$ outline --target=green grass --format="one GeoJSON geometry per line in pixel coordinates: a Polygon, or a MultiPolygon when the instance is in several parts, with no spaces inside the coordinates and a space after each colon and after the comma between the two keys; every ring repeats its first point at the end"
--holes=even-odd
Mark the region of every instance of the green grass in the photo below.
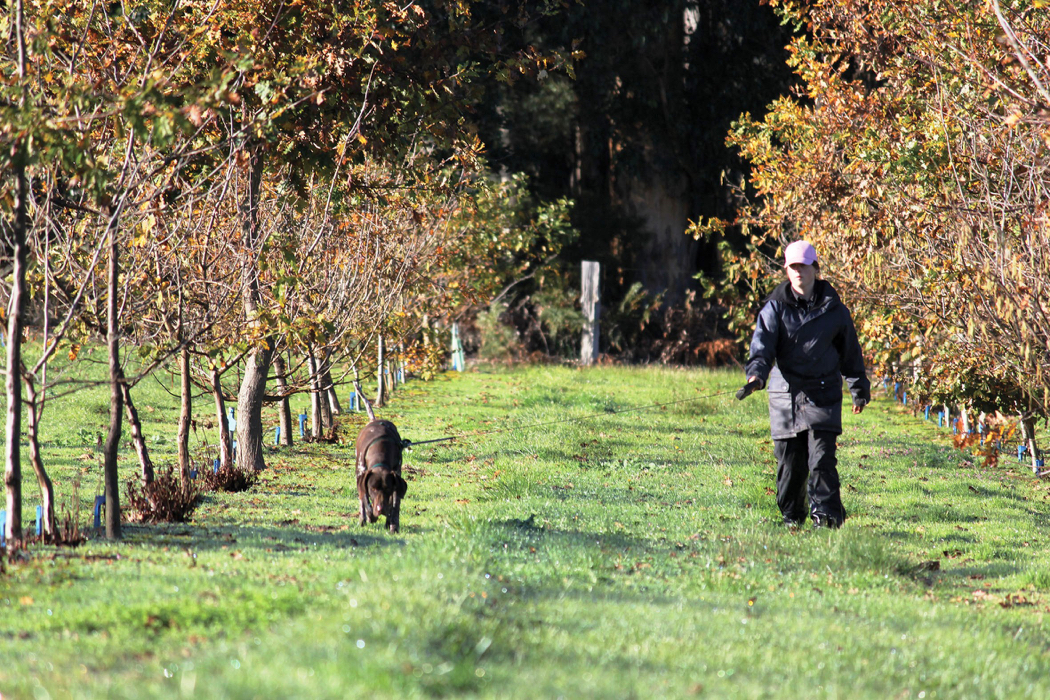
{"type": "MultiPolygon", "coordinates": [[[[411,440],[500,431],[412,449],[407,455],[409,487],[399,535],[356,525],[351,441],[363,418],[343,417],[347,444],[270,448],[261,484],[242,494],[210,494],[188,525],[125,526],[125,540],[114,544],[97,537],[75,550],[37,546],[0,576],[0,688],[5,697],[327,697],[854,697],[947,698],[1044,697],[1050,692],[1049,558],[1046,537],[1048,489],[1006,460],[993,468],[951,447],[944,431],[882,398],[860,416],[847,415],[838,453],[849,520],[839,532],[782,528],[773,498],[774,466],[763,394],[737,403],[738,373],[656,368],[543,368],[483,369],[405,385],[382,413],[411,440]],[[668,406],[628,412],[622,409],[670,402],[668,406]]],[[[63,506],[70,507],[73,481],[80,482],[80,523],[90,526],[88,506],[101,482],[95,436],[107,423],[105,389],[85,389],[48,407],[45,454],[63,506]]],[[[168,379],[140,386],[137,395],[157,462],[172,463],[175,408],[168,379]]],[[[210,405],[201,398],[194,446],[203,465],[210,457],[210,405]]],[[[134,454],[122,454],[122,482],[135,477],[134,454]]],[[[31,522],[36,487],[27,473],[26,519],[31,522]]]]}

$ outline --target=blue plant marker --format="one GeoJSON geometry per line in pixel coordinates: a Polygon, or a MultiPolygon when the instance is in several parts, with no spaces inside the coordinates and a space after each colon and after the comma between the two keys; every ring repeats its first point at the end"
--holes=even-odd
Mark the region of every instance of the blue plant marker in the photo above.
{"type": "Polygon", "coordinates": [[[924,410],[925,420],[930,420],[930,412],[931,408],[930,406],[926,406],[924,410]]]}
{"type": "Polygon", "coordinates": [[[3,545],[5,543],[6,535],[6,510],[0,510],[0,545],[3,545]]]}
{"type": "Polygon", "coordinates": [[[1036,460],[1036,467],[1041,469],[1044,465],[1044,459],[1040,458],[1036,460]]]}
{"type": "Polygon", "coordinates": [[[305,433],[305,423],[307,419],[307,415],[304,413],[299,415],[299,420],[300,438],[304,437],[305,433]]]}
{"type": "Polygon", "coordinates": [[[349,396],[350,409],[353,411],[357,411],[358,409],[357,393],[356,390],[352,390],[349,396]]]}
{"type": "Polygon", "coordinates": [[[105,495],[100,495],[96,496],[94,508],[94,527],[97,529],[101,528],[102,524],[102,512],[105,507],[105,495]]]}
{"type": "Polygon", "coordinates": [[[275,445],[279,445],[280,439],[280,426],[275,427],[275,434],[274,443],[275,445]]]}
{"type": "Polygon", "coordinates": [[[220,465],[220,460],[219,458],[215,458],[213,464],[213,473],[218,473],[220,465]]]}
{"type": "Polygon", "coordinates": [[[190,470],[190,479],[192,480],[197,478],[198,474],[198,469],[194,468],[190,470]]]}
{"type": "Polygon", "coordinates": [[[42,535],[42,526],[43,512],[42,505],[38,505],[36,508],[36,532],[37,536],[42,535]]]}
{"type": "Polygon", "coordinates": [[[938,428],[943,427],[943,424],[945,416],[943,411],[941,411],[938,415],[938,428]]]}
{"type": "Polygon", "coordinates": [[[1024,456],[1028,448],[1024,445],[1018,445],[1017,452],[1018,462],[1023,461],[1024,456]]]}
{"type": "Polygon", "coordinates": [[[903,391],[902,396],[902,401],[903,405],[907,405],[907,393],[903,391]]]}

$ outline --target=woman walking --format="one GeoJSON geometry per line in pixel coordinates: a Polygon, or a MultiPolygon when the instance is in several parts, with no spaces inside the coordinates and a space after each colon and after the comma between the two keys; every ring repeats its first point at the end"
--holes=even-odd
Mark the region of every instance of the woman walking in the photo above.
{"type": "Polygon", "coordinates": [[[768,387],[770,424],[778,466],[776,501],[786,524],[799,527],[807,515],[806,498],[814,527],[839,527],[847,516],[841,500],[835,441],[841,432],[842,385],[844,376],[852,397],[853,413],[859,414],[870,400],[870,388],[852,316],[830,284],[820,278],[816,249],[806,241],[797,241],[786,247],[784,265],[787,277],[766,300],[758,316],[745,371],[749,385],[754,388],[768,387]]]}

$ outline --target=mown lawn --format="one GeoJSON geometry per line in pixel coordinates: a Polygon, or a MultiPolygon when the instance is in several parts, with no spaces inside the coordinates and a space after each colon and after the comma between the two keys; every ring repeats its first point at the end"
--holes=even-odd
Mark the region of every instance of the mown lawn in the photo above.
{"type": "MultiPolygon", "coordinates": [[[[772,493],[774,468],[763,394],[737,403],[738,372],[612,367],[585,369],[543,366],[511,369],[482,368],[403,386],[382,414],[412,441],[483,432],[448,443],[418,446],[407,453],[409,487],[399,535],[357,526],[351,443],[363,416],[343,416],[346,445],[303,444],[270,451],[261,483],[245,494],[208,494],[190,523],[162,526],[125,525],[125,540],[112,544],[96,536],[76,550],[35,546],[0,577],[0,688],[4,698],[83,697],[497,697],[502,698],[801,697],[946,698],[1047,697],[1050,693],[1050,563],[1046,534],[1049,490],[1008,459],[993,467],[951,448],[947,432],[882,398],[859,417],[847,416],[839,454],[849,519],[841,531],[791,531],[781,526],[772,493]]],[[[64,508],[72,508],[73,483],[79,482],[79,521],[90,528],[89,504],[102,486],[95,440],[106,421],[106,390],[85,388],[48,408],[45,452],[64,508]]],[[[161,377],[136,392],[157,462],[171,463],[176,407],[171,381],[161,377]]],[[[210,405],[201,398],[195,443],[202,465],[210,460],[210,405]]],[[[27,522],[35,509],[35,482],[27,468],[27,522]]],[[[135,477],[134,454],[124,453],[122,482],[135,477]]]]}

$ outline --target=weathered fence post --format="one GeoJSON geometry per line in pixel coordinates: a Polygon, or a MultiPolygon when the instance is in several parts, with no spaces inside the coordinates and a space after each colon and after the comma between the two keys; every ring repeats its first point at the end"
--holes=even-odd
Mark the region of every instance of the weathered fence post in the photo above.
{"type": "Polygon", "coordinates": [[[584,260],[582,264],[581,301],[584,318],[580,360],[582,365],[592,365],[598,358],[600,306],[599,295],[599,284],[600,266],[598,262],[584,260]]]}
{"type": "Polygon", "coordinates": [[[452,328],[451,353],[452,370],[461,372],[465,371],[465,355],[459,333],[458,323],[453,323],[452,328]]]}

